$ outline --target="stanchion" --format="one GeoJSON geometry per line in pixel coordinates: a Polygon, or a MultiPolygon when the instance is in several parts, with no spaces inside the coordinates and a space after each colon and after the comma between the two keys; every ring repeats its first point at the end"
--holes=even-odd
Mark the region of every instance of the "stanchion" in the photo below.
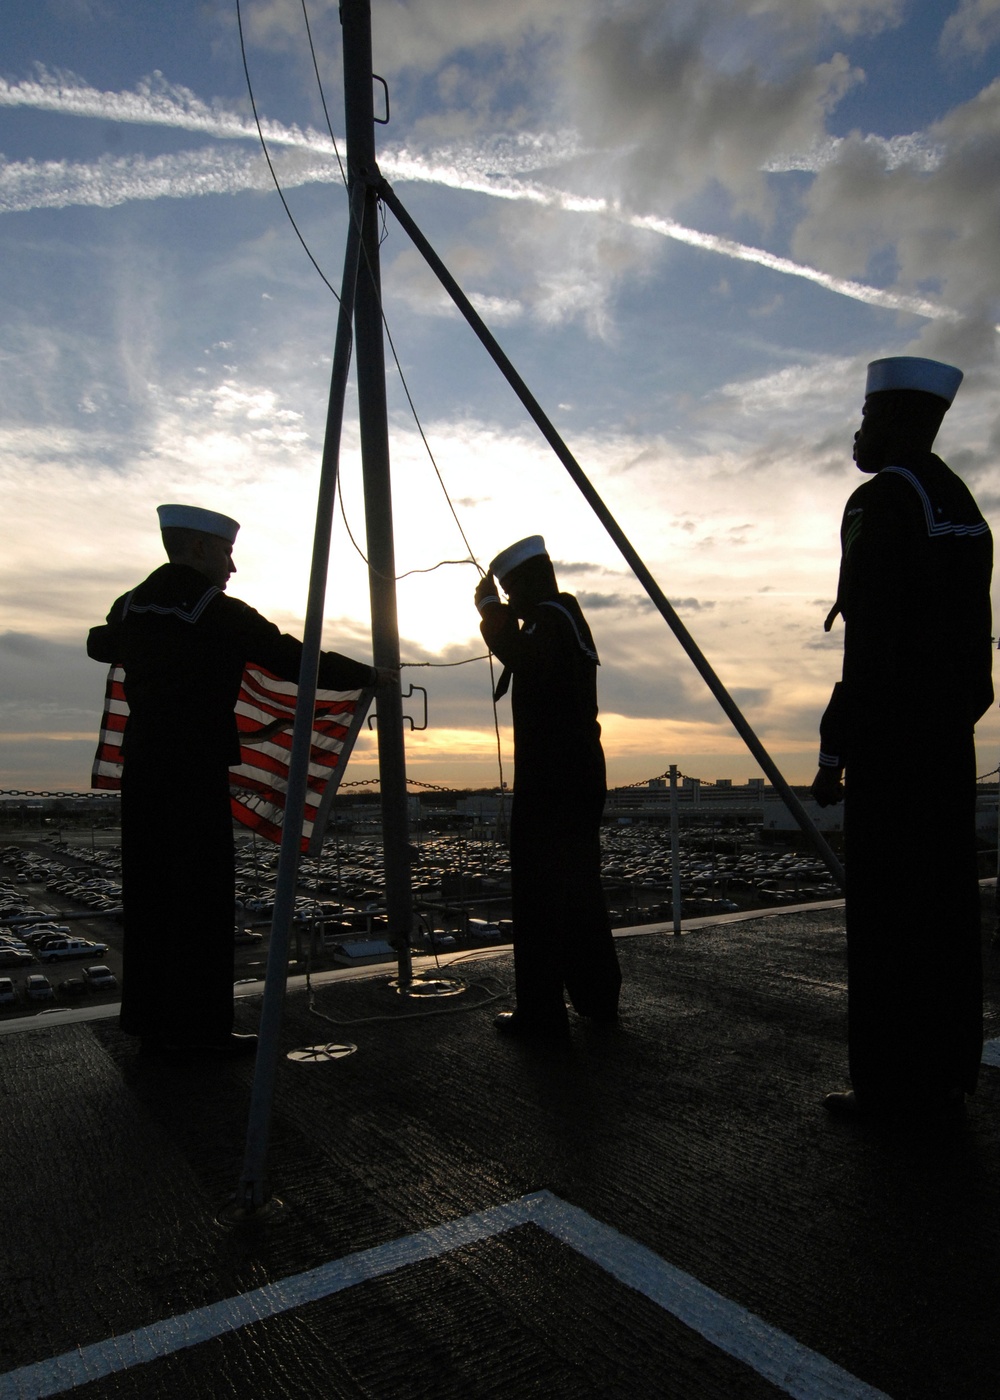
{"type": "Polygon", "coordinates": [[[679,817],[677,783],[678,772],[676,764],[671,764],[669,769],[670,779],[670,832],[671,850],[673,935],[681,936],[681,916],[682,908],[679,833],[679,817]]]}

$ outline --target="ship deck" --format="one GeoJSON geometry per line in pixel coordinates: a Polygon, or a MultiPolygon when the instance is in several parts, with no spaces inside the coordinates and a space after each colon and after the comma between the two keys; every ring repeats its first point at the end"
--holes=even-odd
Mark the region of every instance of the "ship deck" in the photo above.
{"type": "MultiPolygon", "coordinates": [[[[842,903],[688,923],[682,937],[654,925],[619,933],[624,982],[621,1027],[602,1031],[575,1019],[566,1049],[533,1048],[500,1040],[491,1024],[512,974],[509,955],[497,949],[450,963],[469,985],[459,996],[399,997],[383,967],[329,976],[288,991],[270,1142],[271,1207],[249,1215],[232,1209],[243,1157],[253,1062],[174,1064],[141,1058],[111,1016],[75,1010],[7,1024],[0,1039],[3,1062],[3,1307],[0,1400],[76,1392],[81,1400],[223,1397],[372,1397],[377,1400],[679,1396],[689,1400],[779,1396],[994,1400],[1000,1389],[1000,952],[992,949],[994,889],[982,888],[987,1041],[979,1090],[958,1123],[867,1126],[831,1119],[820,1106],[824,1092],[846,1085],[846,998],[842,903]],[[307,1048],[354,1042],[357,1052],[340,1058],[311,1057],[307,1048]]],[[[240,987],[239,1028],[255,1029],[260,989],[240,987]]]]}

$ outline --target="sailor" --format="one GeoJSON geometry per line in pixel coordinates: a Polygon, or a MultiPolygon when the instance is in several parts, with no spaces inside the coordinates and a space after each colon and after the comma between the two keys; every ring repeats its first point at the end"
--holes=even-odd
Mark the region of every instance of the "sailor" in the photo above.
{"type": "Polygon", "coordinates": [[[498,699],[513,682],[514,784],[510,844],[516,1011],[500,1013],[495,1025],[503,1034],[559,1039],[568,1033],[564,988],[578,1014],[606,1024],[616,1020],[621,978],[600,877],[600,822],[606,795],[605,761],[600,740],[596,686],[597,655],[590,629],[574,596],[560,592],[542,536],[530,536],[499,553],[474,593],[483,637],[505,668],[497,688],[498,699]],[[508,600],[500,601],[497,579],[508,600]]]}
{"type": "Polygon", "coordinates": [[[821,722],[820,758],[812,790],[821,807],[845,799],[846,922],[848,951],[849,1064],[852,1090],[827,1095],[825,1107],[840,1113],[938,1113],[959,1107],[976,1086],[982,1043],[982,980],[975,828],[975,723],[991,705],[991,533],[969,489],[930,448],[963,377],[960,369],[920,357],[895,357],[870,363],[861,426],[855,437],[854,460],[869,477],[846,502],[841,531],[842,558],[837,600],[825,624],[828,631],[839,612],[845,625],[843,673],[821,722]]]}
{"type": "MultiPolygon", "coordinates": [[[[253,1053],[257,1037],[233,1034],[235,874],[228,768],[241,762],[234,710],[245,664],[254,661],[287,680],[298,680],[302,646],[246,604],[226,595],[238,522],[224,515],[189,505],[168,504],[157,507],[162,539],[169,561],[113,604],[105,624],[91,629],[87,649],[93,660],[123,665],[129,714],[122,747],[123,992],[120,1022],[124,1032],[141,1038],[142,1051],[223,1054],[253,1053]]],[[[371,666],[333,653],[323,653],[318,685],[343,691],[373,685],[379,677],[371,666]]]]}

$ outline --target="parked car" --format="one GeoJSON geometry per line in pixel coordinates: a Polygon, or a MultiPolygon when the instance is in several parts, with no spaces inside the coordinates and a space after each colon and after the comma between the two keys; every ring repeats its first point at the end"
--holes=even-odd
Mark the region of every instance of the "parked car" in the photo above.
{"type": "Polygon", "coordinates": [[[83,969],[82,975],[86,985],[93,989],[105,989],[117,987],[117,980],[107,965],[93,965],[83,969]]]}
{"type": "Polygon", "coordinates": [[[54,999],[54,989],[46,976],[39,974],[32,974],[27,977],[25,988],[25,994],[28,999],[34,1001],[48,1001],[54,999]]]}
{"type": "Polygon", "coordinates": [[[108,951],[108,945],[79,939],[62,939],[57,941],[44,943],[39,950],[39,958],[46,963],[55,963],[68,958],[102,956],[108,951]]]}
{"type": "Polygon", "coordinates": [[[16,1003],[18,999],[16,990],[12,979],[8,977],[0,977],[0,1005],[16,1003]]]}
{"type": "Polygon", "coordinates": [[[35,962],[34,955],[30,952],[9,948],[0,948],[0,967],[20,967],[35,962]]]}
{"type": "Polygon", "coordinates": [[[468,934],[472,937],[486,941],[499,939],[501,935],[501,930],[498,923],[479,918],[468,918],[468,934]]]}
{"type": "Polygon", "coordinates": [[[56,990],[58,997],[65,1000],[77,1000],[85,996],[88,990],[88,984],[80,978],[70,978],[59,984],[56,990]]]}

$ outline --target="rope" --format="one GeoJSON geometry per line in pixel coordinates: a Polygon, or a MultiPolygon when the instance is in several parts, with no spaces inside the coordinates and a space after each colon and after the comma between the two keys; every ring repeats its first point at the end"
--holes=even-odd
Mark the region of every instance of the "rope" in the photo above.
{"type": "Polygon", "coordinates": [[[242,21],[240,0],[236,0],[236,8],[241,54],[250,102],[262,150],[276,190],[292,227],[302,247],[317,273],[339,304],[340,297],[326,276],[313,255],[292,214],[286,198],[282,190],[267,147],[259,118],[248,66],[242,21]]]}

